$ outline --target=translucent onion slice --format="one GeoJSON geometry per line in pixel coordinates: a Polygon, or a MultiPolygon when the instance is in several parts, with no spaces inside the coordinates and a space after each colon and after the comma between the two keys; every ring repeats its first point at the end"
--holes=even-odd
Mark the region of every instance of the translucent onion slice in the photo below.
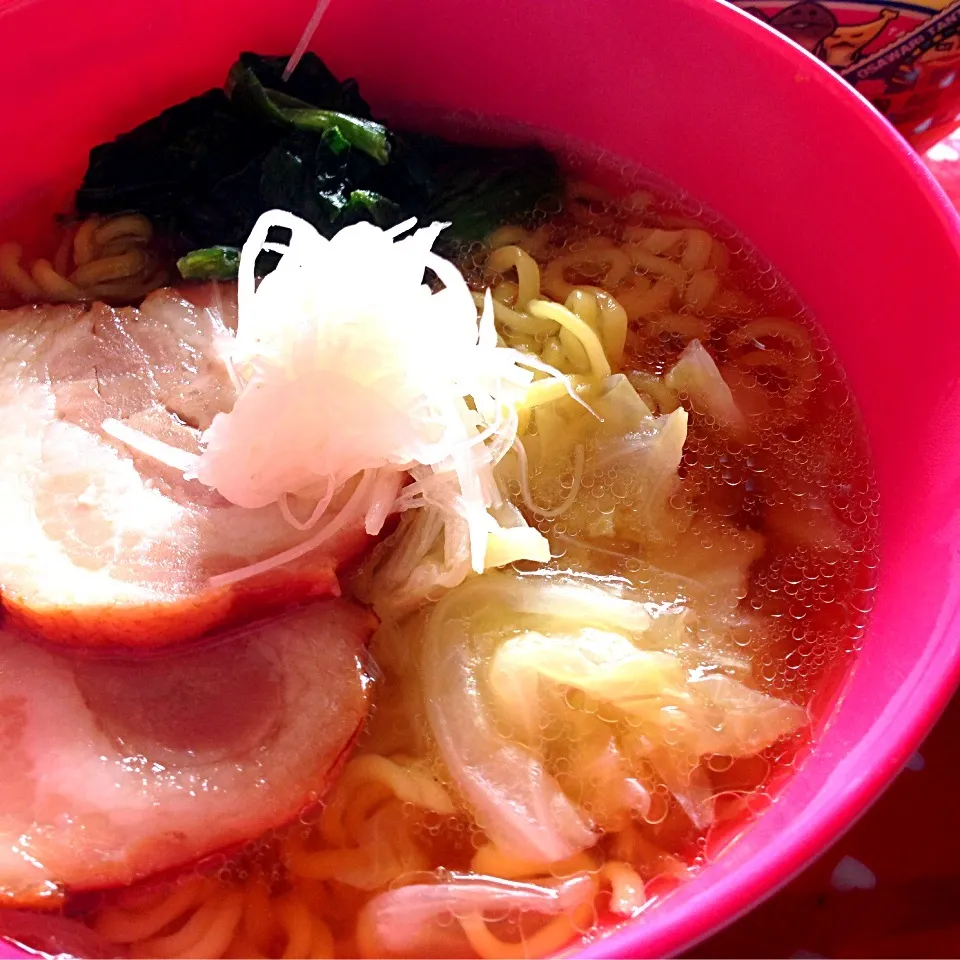
{"type": "Polygon", "coordinates": [[[427,625],[421,663],[426,711],[441,755],[462,796],[471,805],[478,824],[494,844],[523,859],[550,862],[561,861],[593,845],[597,837],[535,753],[501,735],[478,682],[477,669],[478,658],[459,601],[462,590],[448,596],[437,605],[427,625]]]}
{"type": "MultiPolygon", "coordinates": [[[[358,924],[358,939],[366,956],[426,956],[436,949],[437,942],[451,939],[459,925],[451,929],[450,919],[463,919],[490,914],[492,918],[504,917],[521,912],[553,916],[570,913],[591,901],[597,890],[596,880],[584,872],[552,885],[450,874],[450,883],[412,884],[385,892],[373,898],[363,909],[358,924]]],[[[449,944],[449,955],[466,955],[464,944],[454,941],[449,944]]]]}

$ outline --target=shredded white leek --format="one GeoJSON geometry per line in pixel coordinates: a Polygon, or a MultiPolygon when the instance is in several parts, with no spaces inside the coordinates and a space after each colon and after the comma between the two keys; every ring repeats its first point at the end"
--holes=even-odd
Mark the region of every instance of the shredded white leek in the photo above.
{"type": "Polygon", "coordinates": [[[176,469],[183,471],[186,476],[194,475],[199,461],[198,456],[155,439],[111,417],[103,422],[102,428],[105,433],[136,451],[176,469]]]}
{"type": "Polygon", "coordinates": [[[448,529],[445,568],[483,571],[490,560],[548,558],[549,548],[540,533],[508,534],[498,549],[500,525],[491,512],[504,502],[492,470],[517,441],[518,411],[527,402],[535,370],[553,379],[556,389],[586,406],[567,379],[538,359],[499,343],[489,291],[480,318],[470,290],[456,266],[431,251],[444,224],[436,223],[410,233],[414,220],[386,231],[367,223],[349,226],[328,240],[296,216],[276,209],[261,215],[242,250],[238,288],[238,329],[224,360],[239,391],[231,412],[217,414],[202,436],[200,456],[175,449],[111,420],[104,429],[132,448],[185,471],[238,506],[255,509],[274,503],[296,530],[317,530],[299,546],[211,581],[222,586],[282,565],[318,547],[350,524],[362,522],[367,532],[375,535],[393,510],[442,505],[448,529]],[[259,254],[267,249],[282,254],[277,268],[258,282],[253,271],[259,254]],[[349,484],[357,484],[346,504],[331,518],[330,505],[349,484]],[[422,281],[429,269],[444,286],[436,293],[422,281]],[[290,496],[306,503],[301,520],[290,510],[290,496]],[[415,480],[398,497],[401,482],[409,474],[415,480]],[[290,234],[285,244],[274,239],[278,231],[290,234]]]}
{"type": "Polygon", "coordinates": [[[301,543],[263,561],[211,578],[209,583],[215,588],[229,585],[260,574],[295,560],[316,549],[342,531],[346,529],[362,515],[367,498],[376,480],[376,471],[364,471],[354,491],[346,503],[335,516],[316,533],[301,543]]]}
{"type": "Polygon", "coordinates": [[[580,491],[585,462],[585,452],[583,444],[577,444],[574,453],[574,466],[573,479],[570,488],[559,505],[554,508],[544,508],[534,503],[530,489],[528,462],[526,451],[521,440],[517,438],[514,443],[514,449],[517,454],[520,465],[520,474],[521,496],[525,506],[534,514],[550,519],[554,519],[560,516],[571,507],[580,491]]]}

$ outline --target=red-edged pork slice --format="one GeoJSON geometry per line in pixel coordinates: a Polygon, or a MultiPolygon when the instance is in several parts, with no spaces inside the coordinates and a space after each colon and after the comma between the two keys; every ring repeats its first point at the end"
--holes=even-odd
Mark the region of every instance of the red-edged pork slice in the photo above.
{"type": "Polygon", "coordinates": [[[230,636],[151,657],[119,659],[56,652],[0,631],[0,904],[43,906],[56,903],[66,892],[127,884],[237,846],[289,821],[325,794],[360,729],[367,711],[370,681],[365,669],[365,645],[377,623],[372,615],[345,600],[326,600],[230,636]]]}
{"type": "Polygon", "coordinates": [[[291,527],[275,505],[256,510],[237,508],[196,481],[185,481],[181,472],[132,451],[101,431],[103,420],[114,418],[167,443],[196,453],[200,434],[217,412],[231,409],[235,394],[221,355],[232,335],[234,308],[226,291],[202,308],[170,289],[150,295],[139,309],[61,305],[0,311],[0,595],[9,618],[52,642],[88,647],[159,647],[305,599],[338,593],[337,564],[359,551],[367,540],[359,522],[302,559],[251,579],[213,589],[208,579],[277,554],[316,533],[291,527]]]}

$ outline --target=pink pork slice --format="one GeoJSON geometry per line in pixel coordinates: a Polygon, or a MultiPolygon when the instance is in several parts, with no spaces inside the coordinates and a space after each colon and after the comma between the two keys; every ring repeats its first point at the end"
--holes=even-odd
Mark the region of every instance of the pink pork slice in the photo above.
{"type": "Polygon", "coordinates": [[[272,556],[311,536],[286,522],[275,505],[255,510],[238,508],[196,481],[184,481],[182,473],[134,452],[102,432],[102,422],[112,417],[168,444],[198,453],[200,433],[218,412],[230,410],[235,394],[221,355],[235,325],[235,293],[201,287],[189,300],[172,288],[151,293],[139,309],[65,305],[28,307],[0,312],[0,596],[8,620],[51,642],[82,647],[151,649],[193,638],[224,624],[238,623],[307,598],[338,594],[337,566],[361,550],[367,540],[361,528],[349,529],[298,561],[228,586],[210,587],[209,578],[272,556]]]}
{"type": "Polygon", "coordinates": [[[56,906],[67,893],[126,885],[231,849],[291,820],[325,795],[365,720],[370,690],[364,648],[377,622],[371,614],[348,601],[328,599],[228,636],[149,657],[92,657],[50,650],[0,630],[0,906],[56,906]]]}

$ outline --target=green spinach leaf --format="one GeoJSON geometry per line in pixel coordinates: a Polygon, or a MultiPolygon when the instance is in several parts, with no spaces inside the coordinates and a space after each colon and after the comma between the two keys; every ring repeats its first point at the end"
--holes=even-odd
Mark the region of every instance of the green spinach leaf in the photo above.
{"type": "Polygon", "coordinates": [[[240,251],[237,247],[216,246],[214,247],[194,250],[177,260],[177,267],[183,279],[198,280],[230,280],[237,276],[240,259],[240,251]]]}
{"type": "Polygon", "coordinates": [[[235,250],[241,248],[258,217],[267,209],[280,208],[304,218],[327,237],[349,224],[367,220],[385,228],[410,217],[451,223],[443,238],[447,244],[481,240],[500,224],[526,219],[544,196],[560,197],[560,178],[554,157],[539,147],[503,149],[456,144],[439,137],[392,131],[374,120],[354,81],[339,82],[316,55],[306,54],[288,81],[281,79],[287,58],[243,53],[231,69],[226,90],[213,90],[173,107],[113,141],[95,148],[75,202],[79,214],[137,211],[148,216],[178,259],[181,275],[189,279],[226,279],[236,274],[235,250]]]}
{"type": "Polygon", "coordinates": [[[320,107],[301,100],[287,93],[273,90],[263,85],[257,75],[251,55],[245,55],[231,68],[227,82],[227,93],[233,103],[253,115],[283,127],[290,127],[323,135],[335,132],[338,145],[347,144],[366,153],[382,165],[389,161],[390,147],[385,127],[371,120],[320,107]]]}

